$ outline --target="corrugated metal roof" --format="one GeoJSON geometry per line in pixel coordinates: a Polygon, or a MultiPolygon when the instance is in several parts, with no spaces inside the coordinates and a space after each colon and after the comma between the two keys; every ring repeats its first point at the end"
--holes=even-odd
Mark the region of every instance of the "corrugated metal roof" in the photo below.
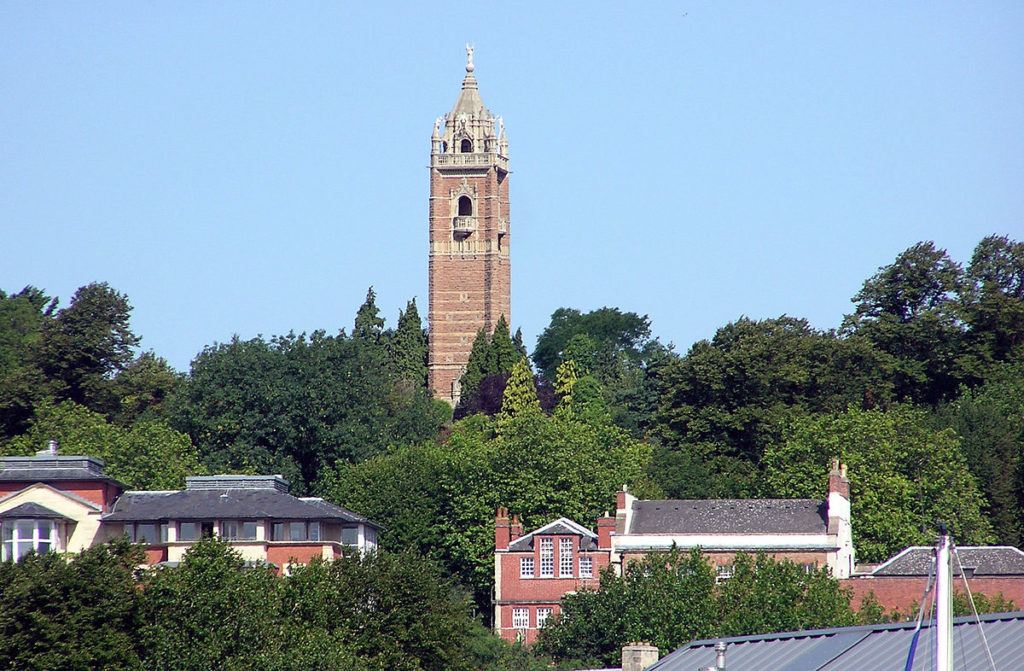
{"type": "MultiPolygon", "coordinates": [[[[715,664],[715,642],[727,642],[726,665],[729,671],[878,671],[890,669],[903,671],[914,630],[914,623],[890,624],[693,641],[664,658],[647,671],[695,671],[715,664]]],[[[1024,611],[984,616],[980,619],[998,670],[1005,671],[1024,669],[1024,611]]],[[[954,671],[972,671],[989,668],[981,639],[980,628],[972,616],[954,620],[954,671]]],[[[922,629],[913,670],[928,671],[930,667],[934,626],[928,625],[922,629]]]]}

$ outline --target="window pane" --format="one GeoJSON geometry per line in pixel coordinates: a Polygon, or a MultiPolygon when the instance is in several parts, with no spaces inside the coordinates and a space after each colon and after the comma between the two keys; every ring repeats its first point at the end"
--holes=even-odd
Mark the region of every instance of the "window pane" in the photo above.
{"type": "Polygon", "coordinates": [[[272,540],[277,541],[281,541],[286,540],[286,527],[285,523],[275,522],[272,526],[272,540]]]}
{"type": "Polygon", "coordinates": [[[136,542],[149,544],[153,544],[157,543],[159,538],[158,525],[149,523],[144,524],[138,524],[136,528],[136,542]]]}
{"type": "Polygon", "coordinates": [[[178,541],[195,541],[200,539],[200,523],[196,522],[181,522],[178,526],[178,541]]]}
{"type": "Polygon", "coordinates": [[[253,521],[242,523],[241,528],[242,533],[241,538],[245,540],[255,540],[257,537],[257,523],[253,521]]]}
{"type": "Polygon", "coordinates": [[[37,523],[38,535],[39,539],[49,539],[51,534],[52,524],[49,520],[42,520],[37,523]]]}
{"type": "Polygon", "coordinates": [[[554,577],[554,543],[552,538],[542,538],[540,541],[540,577],[554,577]]]}
{"type": "Polygon", "coordinates": [[[341,540],[342,544],[355,546],[358,545],[358,529],[353,527],[346,527],[342,529],[342,535],[341,540]]]}
{"type": "Polygon", "coordinates": [[[309,540],[314,541],[320,541],[320,522],[309,522],[309,540]]]}
{"type": "Polygon", "coordinates": [[[5,539],[2,544],[2,557],[0,557],[3,561],[9,561],[13,559],[13,541],[5,539]]]}
{"type": "Polygon", "coordinates": [[[526,578],[530,578],[534,577],[534,557],[524,557],[520,559],[520,576],[526,578]]]}
{"type": "Polygon", "coordinates": [[[296,541],[302,541],[306,540],[306,526],[304,522],[291,522],[289,525],[289,540],[296,541]]]}
{"type": "Polygon", "coordinates": [[[529,627],[529,609],[525,608],[513,608],[512,626],[516,629],[525,629],[529,627]]]}
{"type": "Polygon", "coordinates": [[[574,573],[573,544],[573,539],[569,538],[561,538],[559,541],[559,571],[560,577],[572,577],[574,573]]]}
{"type": "Polygon", "coordinates": [[[40,541],[36,546],[36,552],[39,554],[45,554],[51,551],[51,543],[48,541],[40,541]]]}
{"type": "Polygon", "coordinates": [[[538,608],[536,617],[537,621],[537,627],[541,628],[545,625],[546,621],[550,616],[552,612],[553,608],[538,608]]]}
{"type": "Polygon", "coordinates": [[[592,557],[585,557],[581,556],[579,559],[580,573],[580,577],[589,578],[593,577],[593,561],[592,557]]]}
{"type": "Polygon", "coordinates": [[[33,548],[33,541],[30,539],[26,540],[19,540],[15,542],[15,561],[19,560],[28,554],[33,548]]]}
{"type": "Polygon", "coordinates": [[[10,541],[13,539],[13,535],[14,525],[9,522],[2,524],[2,538],[4,542],[10,541]]]}
{"type": "Polygon", "coordinates": [[[238,539],[238,523],[235,521],[221,521],[220,526],[220,534],[222,538],[231,540],[232,539],[238,539]]]}

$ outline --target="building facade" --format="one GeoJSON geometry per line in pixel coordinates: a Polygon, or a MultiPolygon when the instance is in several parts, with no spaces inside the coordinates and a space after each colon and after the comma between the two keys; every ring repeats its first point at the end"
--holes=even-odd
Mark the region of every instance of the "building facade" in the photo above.
{"type": "Polygon", "coordinates": [[[610,566],[620,576],[624,565],[653,552],[699,548],[714,565],[720,581],[729,579],[736,553],[764,553],[778,560],[788,560],[809,568],[828,567],[835,578],[849,578],[855,565],[850,510],[850,488],[845,468],[835,461],[829,474],[828,499],[670,500],[639,500],[624,489],[618,493],[615,515],[597,519],[596,533],[565,517],[523,536],[522,525],[503,508],[498,510],[495,522],[495,630],[504,640],[534,642],[547,617],[559,614],[562,595],[584,588],[597,589],[600,571],[610,566]]]}
{"type": "Polygon", "coordinates": [[[491,113],[482,102],[475,77],[472,48],[467,46],[466,73],[458,99],[450,112],[435,121],[431,142],[429,213],[429,351],[428,358],[429,386],[435,397],[456,404],[461,396],[458,384],[466,365],[476,334],[482,329],[491,334],[502,315],[510,322],[510,225],[508,140],[502,120],[491,113]]]}
{"type": "Polygon", "coordinates": [[[147,565],[175,565],[180,562],[191,546],[203,537],[216,536],[228,541],[248,562],[271,564],[283,573],[291,563],[307,563],[312,557],[335,558],[346,552],[375,550],[379,524],[318,498],[298,498],[288,493],[288,483],[280,476],[224,475],[187,478],[184,491],[126,491],[123,485],[105,474],[103,461],[90,457],[57,455],[53,449],[33,457],[9,457],[0,459],[0,532],[2,559],[17,561],[30,551],[75,553],[125,534],[144,547],[147,565]]]}

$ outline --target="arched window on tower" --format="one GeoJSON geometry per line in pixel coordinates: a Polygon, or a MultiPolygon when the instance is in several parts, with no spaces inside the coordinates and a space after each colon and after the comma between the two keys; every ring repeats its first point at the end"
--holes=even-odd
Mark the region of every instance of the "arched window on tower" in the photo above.
{"type": "Polygon", "coordinates": [[[473,153],[473,142],[469,139],[462,139],[460,146],[460,153],[473,153]]]}
{"type": "Polygon", "coordinates": [[[464,195],[459,198],[458,205],[458,216],[472,216],[473,212],[472,203],[471,199],[467,196],[464,195]]]}

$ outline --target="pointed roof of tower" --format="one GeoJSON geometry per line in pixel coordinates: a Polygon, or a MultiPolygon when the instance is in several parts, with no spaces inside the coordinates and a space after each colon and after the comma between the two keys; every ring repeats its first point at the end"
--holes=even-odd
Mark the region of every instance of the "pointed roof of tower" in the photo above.
{"type": "Polygon", "coordinates": [[[480,96],[476,79],[473,73],[475,68],[473,61],[473,46],[467,43],[466,48],[467,56],[466,73],[459,96],[449,116],[454,119],[460,114],[464,113],[468,115],[486,115],[487,111],[480,96]]]}

